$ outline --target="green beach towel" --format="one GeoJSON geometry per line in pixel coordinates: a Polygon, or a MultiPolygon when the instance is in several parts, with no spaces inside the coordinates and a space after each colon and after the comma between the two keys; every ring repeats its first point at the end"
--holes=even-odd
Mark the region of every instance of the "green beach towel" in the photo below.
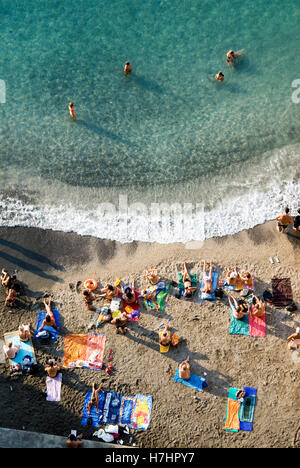
{"type": "Polygon", "coordinates": [[[243,317],[243,319],[236,319],[233,314],[232,307],[230,307],[231,316],[231,320],[229,328],[229,334],[232,335],[246,335],[250,336],[249,321],[249,317],[248,315],[243,317]]]}
{"type": "Polygon", "coordinates": [[[157,293],[155,301],[153,301],[145,299],[145,305],[147,310],[149,310],[157,309],[161,314],[164,310],[164,301],[172,286],[168,285],[157,293]]]}
{"type": "MultiPolygon", "coordinates": [[[[183,296],[184,292],[183,274],[182,273],[178,273],[178,286],[181,298],[183,296]]],[[[194,287],[198,287],[198,282],[199,282],[198,278],[198,274],[192,274],[194,273],[190,274],[191,282],[191,286],[194,287]]]]}

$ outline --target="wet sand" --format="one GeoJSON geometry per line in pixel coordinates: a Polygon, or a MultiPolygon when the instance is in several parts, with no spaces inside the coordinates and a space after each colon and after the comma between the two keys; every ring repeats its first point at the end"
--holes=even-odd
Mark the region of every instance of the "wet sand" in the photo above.
{"type": "MultiPolygon", "coordinates": [[[[107,336],[104,365],[107,365],[108,352],[111,347],[114,352],[114,373],[107,377],[104,369],[99,372],[84,370],[63,370],[62,398],[59,403],[47,402],[45,398],[46,376],[42,369],[35,376],[11,375],[8,363],[0,365],[0,410],[2,427],[67,436],[72,428],[82,432],[86,438],[91,438],[94,430],[80,425],[84,396],[94,382],[104,382],[104,387],[131,397],[138,393],[153,396],[153,407],[150,428],[146,431],[134,431],[135,443],[140,447],[300,447],[299,411],[300,407],[299,368],[292,360],[286,344],[286,339],[300,323],[300,310],[292,313],[284,309],[267,308],[266,322],[267,330],[265,338],[229,335],[230,314],[226,297],[213,303],[186,303],[168,294],[164,314],[142,311],[139,323],[130,323],[127,336],[116,335],[114,327],[108,324],[97,330],[107,336]],[[248,386],[257,388],[258,393],[253,432],[228,433],[223,431],[229,386],[248,386]],[[191,361],[193,374],[206,375],[208,386],[202,393],[172,381],[177,367],[188,355],[191,361]],[[183,341],[174,349],[164,355],[159,352],[157,329],[162,321],[167,321],[171,329],[178,332],[183,341]]],[[[224,279],[226,267],[236,266],[250,269],[254,274],[257,295],[271,287],[272,276],[290,276],[295,303],[300,307],[300,240],[277,233],[274,222],[231,236],[207,240],[201,248],[188,250],[184,244],[159,245],[136,242],[125,244],[67,233],[31,228],[0,228],[0,265],[15,273],[25,286],[25,296],[20,297],[12,315],[4,305],[5,291],[0,288],[1,335],[17,329],[20,323],[31,322],[34,328],[41,298],[46,292],[52,294],[61,312],[61,331],[58,341],[47,346],[34,342],[38,362],[43,367],[49,357],[63,358],[65,335],[69,333],[87,333],[87,326],[93,314],[85,308],[77,283],[91,277],[96,278],[103,286],[120,278],[126,283],[135,280],[138,289],[146,285],[144,274],[148,267],[157,266],[162,278],[174,281],[186,260],[191,272],[198,272],[201,260],[213,259],[224,279]],[[270,264],[269,257],[279,256],[280,263],[270,264]]]]}

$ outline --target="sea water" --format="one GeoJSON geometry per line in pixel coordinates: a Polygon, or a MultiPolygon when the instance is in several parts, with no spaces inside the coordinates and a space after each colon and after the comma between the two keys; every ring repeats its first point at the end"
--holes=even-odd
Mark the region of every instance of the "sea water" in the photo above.
{"type": "Polygon", "coordinates": [[[300,78],[300,0],[120,0],[0,0],[1,45],[0,50],[0,78],[6,99],[0,98],[0,226],[32,226],[75,232],[124,242],[135,240],[166,242],[195,240],[237,232],[273,218],[287,204],[295,211],[300,203],[300,122],[300,104],[293,97],[293,82],[300,78]],[[245,50],[235,67],[227,65],[225,53],[229,50],[245,50]],[[71,121],[68,110],[69,101],[75,102],[77,121],[71,121]],[[125,77],[123,69],[126,60],[132,64],[133,73],[125,77]],[[225,76],[224,82],[216,82],[213,78],[221,70],[225,76]],[[152,208],[153,204],[160,205],[159,212],[152,208]]]}

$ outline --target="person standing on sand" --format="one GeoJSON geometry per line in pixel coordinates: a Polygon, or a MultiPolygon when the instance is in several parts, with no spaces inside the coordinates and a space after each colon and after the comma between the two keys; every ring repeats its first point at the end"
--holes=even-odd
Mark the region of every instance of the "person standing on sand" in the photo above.
{"type": "Polygon", "coordinates": [[[289,224],[294,224],[294,220],[289,214],[290,209],[287,207],[285,208],[285,212],[276,217],[276,221],[278,221],[277,228],[279,232],[284,233],[287,228],[289,224]]]}
{"type": "Polygon", "coordinates": [[[70,117],[72,120],[76,120],[76,117],[75,106],[73,102],[70,102],[68,106],[69,108],[70,117]]]}

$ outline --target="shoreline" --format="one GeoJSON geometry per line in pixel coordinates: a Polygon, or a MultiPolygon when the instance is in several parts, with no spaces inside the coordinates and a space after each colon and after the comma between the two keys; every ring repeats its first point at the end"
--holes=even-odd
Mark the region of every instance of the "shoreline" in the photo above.
{"type": "Polygon", "coordinates": [[[297,426],[295,415],[300,409],[300,392],[297,383],[298,368],[292,361],[286,345],[286,339],[300,323],[300,286],[299,281],[300,253],[300,241],[278,233],[274,222],[269,222],[238,234],[205,240],[201,249],[187,249],[184,244],[165,244],[134,242],[124,244],[92,237],[35,228],[0,228],[0,266],[11,272],[17,269],[17,277],[26,285],[26,304],[11,315],[4,306],[4,289],[0,292],[1,334],[17,329],[20,323],[31,322],[35,329],[36,314],[34,307],[45,292],[52,292],[61,312],[61,331],[58,341],[48,347],[34,343],[38,362],[43,366],[49,357],[63,358],[65,335],[69,333],[85,333],[93,312],[87,311],[76,288],[77,282],[93,276],[104,285],[120,277],[124,282],[135,280],[138,288],[145,286],[144,275],[146,268],[157,266],[163,278],[176,281],[183,262],[187,261],[191,272],[199,271],[200,261],[213,259],[222,277],[227,266],[249,267],[254,274],[257,295],[269,287],[273,275],[290,277],[298,311],[290,313],[283,309],[268,308],[266,323],[268,332],[265,338],[229,336],[229,316],[226,298],[212,303],[197,304],[180,301],[173,296],[168,295],[164,314],[142,311],[140,322],[129,324],[129,332],[124,336],[116,335],[113,326],[107,324],[98,331],[107,335],[104,365],[110,348],[114,350],[114,373],[107,377],[104,371],[64,370],[61,403],[46,403],[44,394],[46,377],[43,371],[36,376],[10,376],[8,364],[0,366],[2,427],[66,436],[72,427],[77,429],[91,440],[94,430],[80,425],[84,397],[94,381],[104,381],[104,387],[131,397],[138,393],[153,396],[153,407],[150,428],[146,431],[134,431],[136,447],[187,447],[293,447],[297,426]],[[258,399],[255,412],[253,433],[229,434],[223,430],[229,386],[251,386],[258,389],[258,399]],[[172,382],[176,368],[189,354],[193,372],[202,376],[206,371],[208,387],[201,393],[172,382]],[[159,353],[156,327],[166,319],[185,341],[165,355],[159,353]],[[268,257],[279,256],[280,263],[272,265],[268,257]],[[14,399],[9,389],[11,385],[14,392],[14,399]]]}

